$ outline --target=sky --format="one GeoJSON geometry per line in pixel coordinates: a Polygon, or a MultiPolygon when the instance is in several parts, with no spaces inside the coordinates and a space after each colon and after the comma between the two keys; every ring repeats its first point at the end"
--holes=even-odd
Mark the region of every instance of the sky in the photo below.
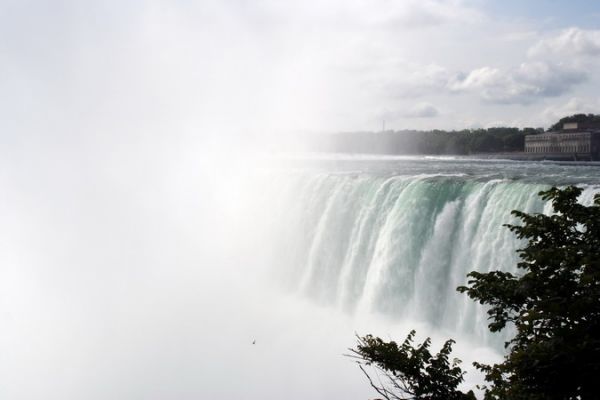
{"type": "Polygon", "coordinates": [[[384,119],[388,129],[460,129],[503,125],[545,127],[564,115],[579,112],[593,112],[599,109],[600,3],[593,1],[406,0],[254,1],[186,1],[5,1],[0,2],[0,92],[0,118],[4,121],[3,140],[8,142],[17,131],[45,136],[73,132],[131,135],[133,131],[154,132],[157,136],[189,135],[210,141],[250,142],[259,134],[294,134],[380,129],[384,119]]]}

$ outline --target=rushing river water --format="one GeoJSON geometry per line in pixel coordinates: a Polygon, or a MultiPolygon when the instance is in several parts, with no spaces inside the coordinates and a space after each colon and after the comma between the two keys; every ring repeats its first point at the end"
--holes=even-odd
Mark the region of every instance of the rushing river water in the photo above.
{"type": "MultiPolygon", "coordinates": [[[[3,190],[0,265],[0,398],[13,399],[262,399],[372,399],[372,390],[352,361],[342,355],[355,343],[355,333],[400,340],[412,329],[417,329],[417,341],[432,335],[434,350],[447,338],[456,338],[455,354],[469,371],[471,361],[498,361],[506,334],[492,335],[487,332],[484,310],[455,291],[470,270],[514,269],[519,244],[503,224],[515,222],[509,211],[549,212],[536,193],[553,185],[577,184],[585,188],[581,201],[588,204],[600,189],[600,167],[596,165],[503,162],[454,159],[339,156],[279,157],[274,159],[230,157],[181,150],[175,158],[158,150],[131,159],[133,151],[76,154],[59,148],[55,152],[23,152],[0,163],[0,184],[3,190]]],[[[464,387],[473,388],[482,378],[470,370],[464,387]]]]}
{"type": "Polygon", "coordinates": [[[578,185],[584,188],[580,201],[589,204],[600,190],[600,165],[584,164],[531,163],[454,159],[339,156],[287,159],[276,172],[269,171],[276,192],[269,201],[275,232],[273,243],[275,272],[288,289],[344,312],[361,315],[378,313],[395,320],[407,319],[424,322],[430,326],[473,337],[499,349],[509,333],[493,336],[488,332],[485,311],[466,296],[456,293],[456,287],[465,283],[468,271],[487,271],[497,269],[516,272],[518,241],[504,225],[518,222],[510,213],[512,209],[530,213],[551,211],[550,206],[540,199],[537,193],[552,186],[578,185]]]}

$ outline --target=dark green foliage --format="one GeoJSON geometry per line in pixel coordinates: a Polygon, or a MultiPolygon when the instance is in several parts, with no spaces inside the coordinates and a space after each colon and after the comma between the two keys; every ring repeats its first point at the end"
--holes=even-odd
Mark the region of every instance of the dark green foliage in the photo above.
{"type": "Polygon", "coordinates": [[[476,135],[472,141],[472,146],[476,151],[481,152],[503,151],[503,140],[495,135],[488,132],[484,132],[476,135]]]}
{"type": "Polygon", "coordinates": [[[562,129],[564,123],[577,122],[581,128],[590,129],[600,129],[600,115],[590,114],[577,114],[562,118],[556,123],[549,128],[549,131],[558,130],[562,129]]]}
{"type": "Polygon", "coordinates": [[[421,345],[413,346],[415,331],[411,331],[405,340],[400,346],[395,342],[386,342],[379,338],[369,335],[358,338],[358,344],[356,349],[351,349],[353,357],[357,358],[361,368],[376,391],[386,399],[417,399],[440,400],[475,400],[473,393],[464,394],[456,388],[462,382],[464,373],[459,366],[460,360],[454,359],[450,362],[449,358],[454,341],[448,340],[437,355],[432,355],[429,349],[431,341],[428,337],[421,345]],[[374,366],[379,373],[376,381],[368,374],[364,366],[374,366]]]}
{"type": "MultiPolygon", "coordinates": [[[[447,154],[464,155],[494,152],[522,152],[524,148],[524,139],[526,135],[545,132],[543,128],[535,128],[496,127],[487,129],[443,130],[432,130],[428,131],[406,130],[378,132],[350,132],[331,135],[326,141],[319,144],[314,150],[318,151],[360,153],[389,154],[447,154]]],[[[549,128],[550,131],[561,130],[565,122],[578,122],[580,128],[587,129],[600,129],[600,115],[588,114],[576,114],[561,119],[549,128]]]]}
{"type": "MultiPolygon", "coordinates": [[[[593,206],[584,206],[576,202],[582,190],[573,186],[563,189],[554,188],[540,193],[543,199],[551,201],[555,215],[529,214],[513,210],[514,215],[522,221],[522,225],[507,225],[526,245],[520,251],[519,274],[496,271],[486,273],[470,272],[468,286],[458,287],[459,291],[488,307],[489,329],[495,333],[512,324],[517,334],[506,344],[508,353],[502,363],[493,365],[475,364],[485,375],[488,386],[484,387],[486,400],[496,399],[511,400],[573,399],[590,400],[600,399],[600,195],[595,197],[593,206]]],[[[387,373],[397,388],[409,387],[414,397],[385,397],[398,399],[413,398],[433,399],[442,398],[453,399],[471,395],[458,392],[456,388],[464,376],[457,363],[448,364],[452,341],[447,342],[437,356],[432,358],[428,351],[429,341],[417,347],[412,347],[413,331],[401,347],[370,336],[360,339],[357,354],[368,363],[372,363],[387,373]],[[448,391],[441,397],[433,397],[432,392],[416,391],[436,386],[448,391]],[[441,357],[445,362],[441,368],[428,369],[427,365],[441,357]]]]}
{"type": "Polygon", "coordinates": [[[487,390],[487,399],[599,399],[600,393],[600,197],[596,197],[594,205],[587,207],[576,202],[582,190],[573,186],[562,190],[554,188],[539,194],[546,200],[550,200],[556,214],[549,216],[541,214],[530,215],[519,211],[512,211],[524,224],[508,226],[519,238],[528,240],[527,246],[520,250],[521,261],[518,266],[522,273],[517,276],[496,271],[489,273],[470,272],[469,286],[458,288],[472,298],[489,307],[490,330],[499,331],[511,322],[516,328],[516,335],[507,345],[509,352],[503,363],[491,366],[478,365],[485,373],[492,386],[487,390]]]}
{"type": "Polygon", "coordinates": [[[462,155],[491,152],[518,152],[524,150],[524,138],[526,134],[541,133],[544,129],[499,127],[486,129],[451,131],[440,130],[424,131],[414,131],[410,130],[378,132],[357,132],[332,135],[326,144],[321,144],[317,150],[321,151],[370,153],[381,154],[453,154],[462,155]]]}

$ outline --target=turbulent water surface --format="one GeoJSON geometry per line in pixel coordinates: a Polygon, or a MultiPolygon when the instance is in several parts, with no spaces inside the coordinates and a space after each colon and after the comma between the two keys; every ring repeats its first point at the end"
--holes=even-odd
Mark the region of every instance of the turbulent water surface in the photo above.
{"type": "Polygon", "coordinates": [[[496,269],[516,272],[518,242],[504,224],[517,223],[510,210],[548,213],[551,209],[537,194],[553,185],[561,186],[574,184],[584,187],[581,202],[590,203],[594,194],[600,192],[600,166],[591,164],[526,163],[459,159],[325,156],[299,159],[287,159],[278,170],[265,173],[274,181],[275,193],[269,193],[268,206],[272,217],[274,273],[287,289],[308,297],[319,303],[356,315],[381,314],[392,320],[406,319],[423,322],[430,326],[470,337],[499,349],[507,334],[493,336],[488,333],[485,312],[467,297],[456,292],[456,287],[465,283],[467,273],[472,270],[485,271],[496,269]]]}
{"type": "Polygon", "coordinates": [[[600,166],[592,165],[525,163],[450,159],[338,156],[260,158],[253,155],[227,158],[190,149],[174,158],[157,159],[154,151],[132,162],[130,158],[139,148],[109,156],[74,152],[25,152],[0,163],[0,185],[2,189],[0,243],[0,398],[13,399],[268,399],[367,399],[375,396],[359,369],[343,354],[355,344],[355,333],[402,340],[411,329],[417,329],[417,341],[431,335],[435,350],[448,338],[457,339],[454,354],[468,371],[464,388],[472,388],[483,379],[471,370],[471,361],[494,362],[502,356],[502,343],[508,334],[492,335],[487,332],[484,310],[455,291],[470,270],[515,269],[517,241],[502,224],[515,222],[509,211],[550,212],[535,193],[552,185],[578,184],[585,187],[582,201],[588,204],[600,189],[600,166]]]}

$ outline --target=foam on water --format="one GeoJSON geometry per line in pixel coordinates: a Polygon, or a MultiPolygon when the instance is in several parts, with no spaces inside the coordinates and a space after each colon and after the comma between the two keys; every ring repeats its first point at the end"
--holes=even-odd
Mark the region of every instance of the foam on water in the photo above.
{"type": "Polygon", "coordinates": [[[277,266],[273,273],[289,289],[320,303],[354,315],[380,314],[393,321],[410,320],[421,322],[435,329],[465,336],[500,349],[511,331],[493,335],[488,332],[485,309],[455,291],[457,286],[465,284],[467,272],[499,269],[516,273],[517,249],[522,245],[504,225],[519,222],[511,214],[511,209],[531,213],[552,211],[550,205],[541,200],[537,193],[555,184],[574,184],[580,182],[585,187],[580,201],[590,204],[600,188],[594,181],[599,171],[593,167],[577,177],[569,166],[551,165],[541,172],[539,164],[512,163],[507,172],[505,164],[477,163],[470,160],[437,160],[435,165],[427,165],[431,160],[420,161],[380,159],[378,164],[372,159],[360,159],[341,165],[337,157],[329,164],[311,164],[303,170],[296,161],[293,171],[285,169],[269,173],[277,192],[269,206],[278,220],[270,222],[274,228],[272,264],[277,266]],[[402,172],[403,163],[412,163],[409,174],[402,172]]]}

